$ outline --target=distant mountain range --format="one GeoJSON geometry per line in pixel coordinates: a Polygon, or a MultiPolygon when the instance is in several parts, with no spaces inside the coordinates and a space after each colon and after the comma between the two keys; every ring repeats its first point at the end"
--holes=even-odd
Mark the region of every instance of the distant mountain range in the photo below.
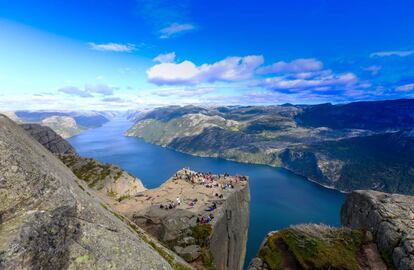
{"type": "Polygon", "coordinates": [[[111,112],[85,111],[81,112],[61,111],[33,111],[21,110],[19,111],[6,112],[5,114],[15,121],[21,123],[37,123],[51,128],[61,136],[64,138],[68,138],[78,134],[87,129],[99,127],[110,120],[115,114],[111,112]]]}
{"type": "Polygon", "coordinates": [[[363,102],[335,105],[330,104],[310,105],[296,105],[288,104],[277,106],[226,106],[219,107],[173,106],[160,108],[141,114],[134,114],[135,124],[127,131],[126,135],[139,137],[149,142],[164,146],[195,155],[217,157],[243,162],[263,164],[286,168],[323,185],[346,191],[358,189],[370,189],[414,195],[414,100],[408,99],[383,101],[363,102]]]}

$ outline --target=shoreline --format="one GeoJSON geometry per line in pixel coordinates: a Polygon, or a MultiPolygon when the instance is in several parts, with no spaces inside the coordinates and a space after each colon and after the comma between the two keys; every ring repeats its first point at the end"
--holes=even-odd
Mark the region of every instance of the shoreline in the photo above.
{"type": "Polygon", "coordinates": [[[197,157],[206,158],[222,159],[223,160],[234,162],[245,164],[258,165],[266,166],[274,168],[283,169],[293,174],[304,178],[308,181],[324,188],[337,191],[343,194],[347,194],[351,192],[338,189],[333,186],[323,185],[325,184],[320,183],[317,181],[308,177],[297,173],[288,168],[289,167],[275,166],[270,164],[262,163],[257,163],[247,162],[239,160],[234,159],[230,159],[217,156],[202,155],[183,151],[164,145],[157,144],[146,140],[142,137],[126,135],[124,132],[123,136],[131,138],[134,138],[139,139],[147,143],[168,149],[176,152],[193,156],[197,157]]]}

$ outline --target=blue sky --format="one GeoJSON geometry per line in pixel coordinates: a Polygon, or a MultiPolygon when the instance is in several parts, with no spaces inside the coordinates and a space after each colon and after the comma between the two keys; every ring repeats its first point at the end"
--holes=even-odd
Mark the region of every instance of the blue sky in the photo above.
{"type": "Polygon", "coordinates": [[[204,104],[208,105],[229,104],[261,104],[343,102],[414,97],[414,5],[413,1],[332,1],[328,0],[288,1],[249,1],[187,0],[179,1],[155,0],[93,1],[33,0],[11,1],[0,1],[0,110],[27,109],[128,109],[173,104],[204,104]]]}

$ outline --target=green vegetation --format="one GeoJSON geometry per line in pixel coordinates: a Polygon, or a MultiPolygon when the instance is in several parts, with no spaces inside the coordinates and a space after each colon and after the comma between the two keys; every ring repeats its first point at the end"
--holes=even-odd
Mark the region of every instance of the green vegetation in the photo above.
{"type": "Polygon", "coordinates": [[[210,237],[212,232],[212,228],[211,224],[199,224],[192,227],[191,226],[192,235],[195,239],[198,245],[199,244],[201,246],[208,246],[210,237]]]}
{"type": "Polygon", "coordinates": [[[396,269],[393,262],[392,257],[390,254],[384,251],[380,251],[380,253],[381,257],[387,266],[388,270],[396,270],[396,269]]]}
{"type": "Polygon", "coordinates": [[[202,247],[201,250],[201,257],[203,265],[207,270],[214,270],[215,268],[213,264],[213,258],[208,248],[204,247],[202,247]]]}
{"type": "Polygon", "coordinates": [[[122,201],[130,198],[130,195],[129,194],[125,194],[121,196],[116,200],[119,202],[121,202],[122,201]]]}
{"type": "Polygon", "coordinates": [[[117,195],[118,194],[114,191],[112,190],[108,190],[110,191],[107,191],[107,196],[112,197],[110,198],[115,198],[117,195]]]}
{"type": "Polygon", "coordinates": [[[363,235],[361,231],[342,228],[340,229],[334,229],[326,226],[316,225],[300,225],[283,230],[275,233],[269,237],[266,243],[259,253],[259,257],[263,259],[272,270],[284,269],[288,262],[285,257],[290,256],[298,265],[304,269],[335,269],[360,270],[357,258],[357,252],[361,249],[363,242],[363,235]]]}

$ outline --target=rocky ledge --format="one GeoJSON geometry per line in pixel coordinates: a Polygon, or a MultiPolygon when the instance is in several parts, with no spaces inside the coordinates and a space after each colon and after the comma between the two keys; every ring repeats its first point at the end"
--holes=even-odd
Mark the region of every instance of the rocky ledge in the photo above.
{"type": "Polygon", "coordinates": [[[341,217],[342,225],[354,228],[361,228],[371,231],[379,248],[386,258],[393,262],[394,266],[399,270],[410,270],[414,269],[414,197],[394,194],[390,194],[373,191],[355,191],[350,193],[342,209],[341,217]]]}
{"type": "Polygon", "coordinates": [[[218,175],[196,172],[186,169],[182,169],[158,188],[144,191],[133,197],[120,201],[107,199],[113,208],[128,217],[138,225],[154,236],[198,269],[242,269],[245,255],[249,220],[249,212],[250,194],[247,178],[242,176],[218,175]]]}

